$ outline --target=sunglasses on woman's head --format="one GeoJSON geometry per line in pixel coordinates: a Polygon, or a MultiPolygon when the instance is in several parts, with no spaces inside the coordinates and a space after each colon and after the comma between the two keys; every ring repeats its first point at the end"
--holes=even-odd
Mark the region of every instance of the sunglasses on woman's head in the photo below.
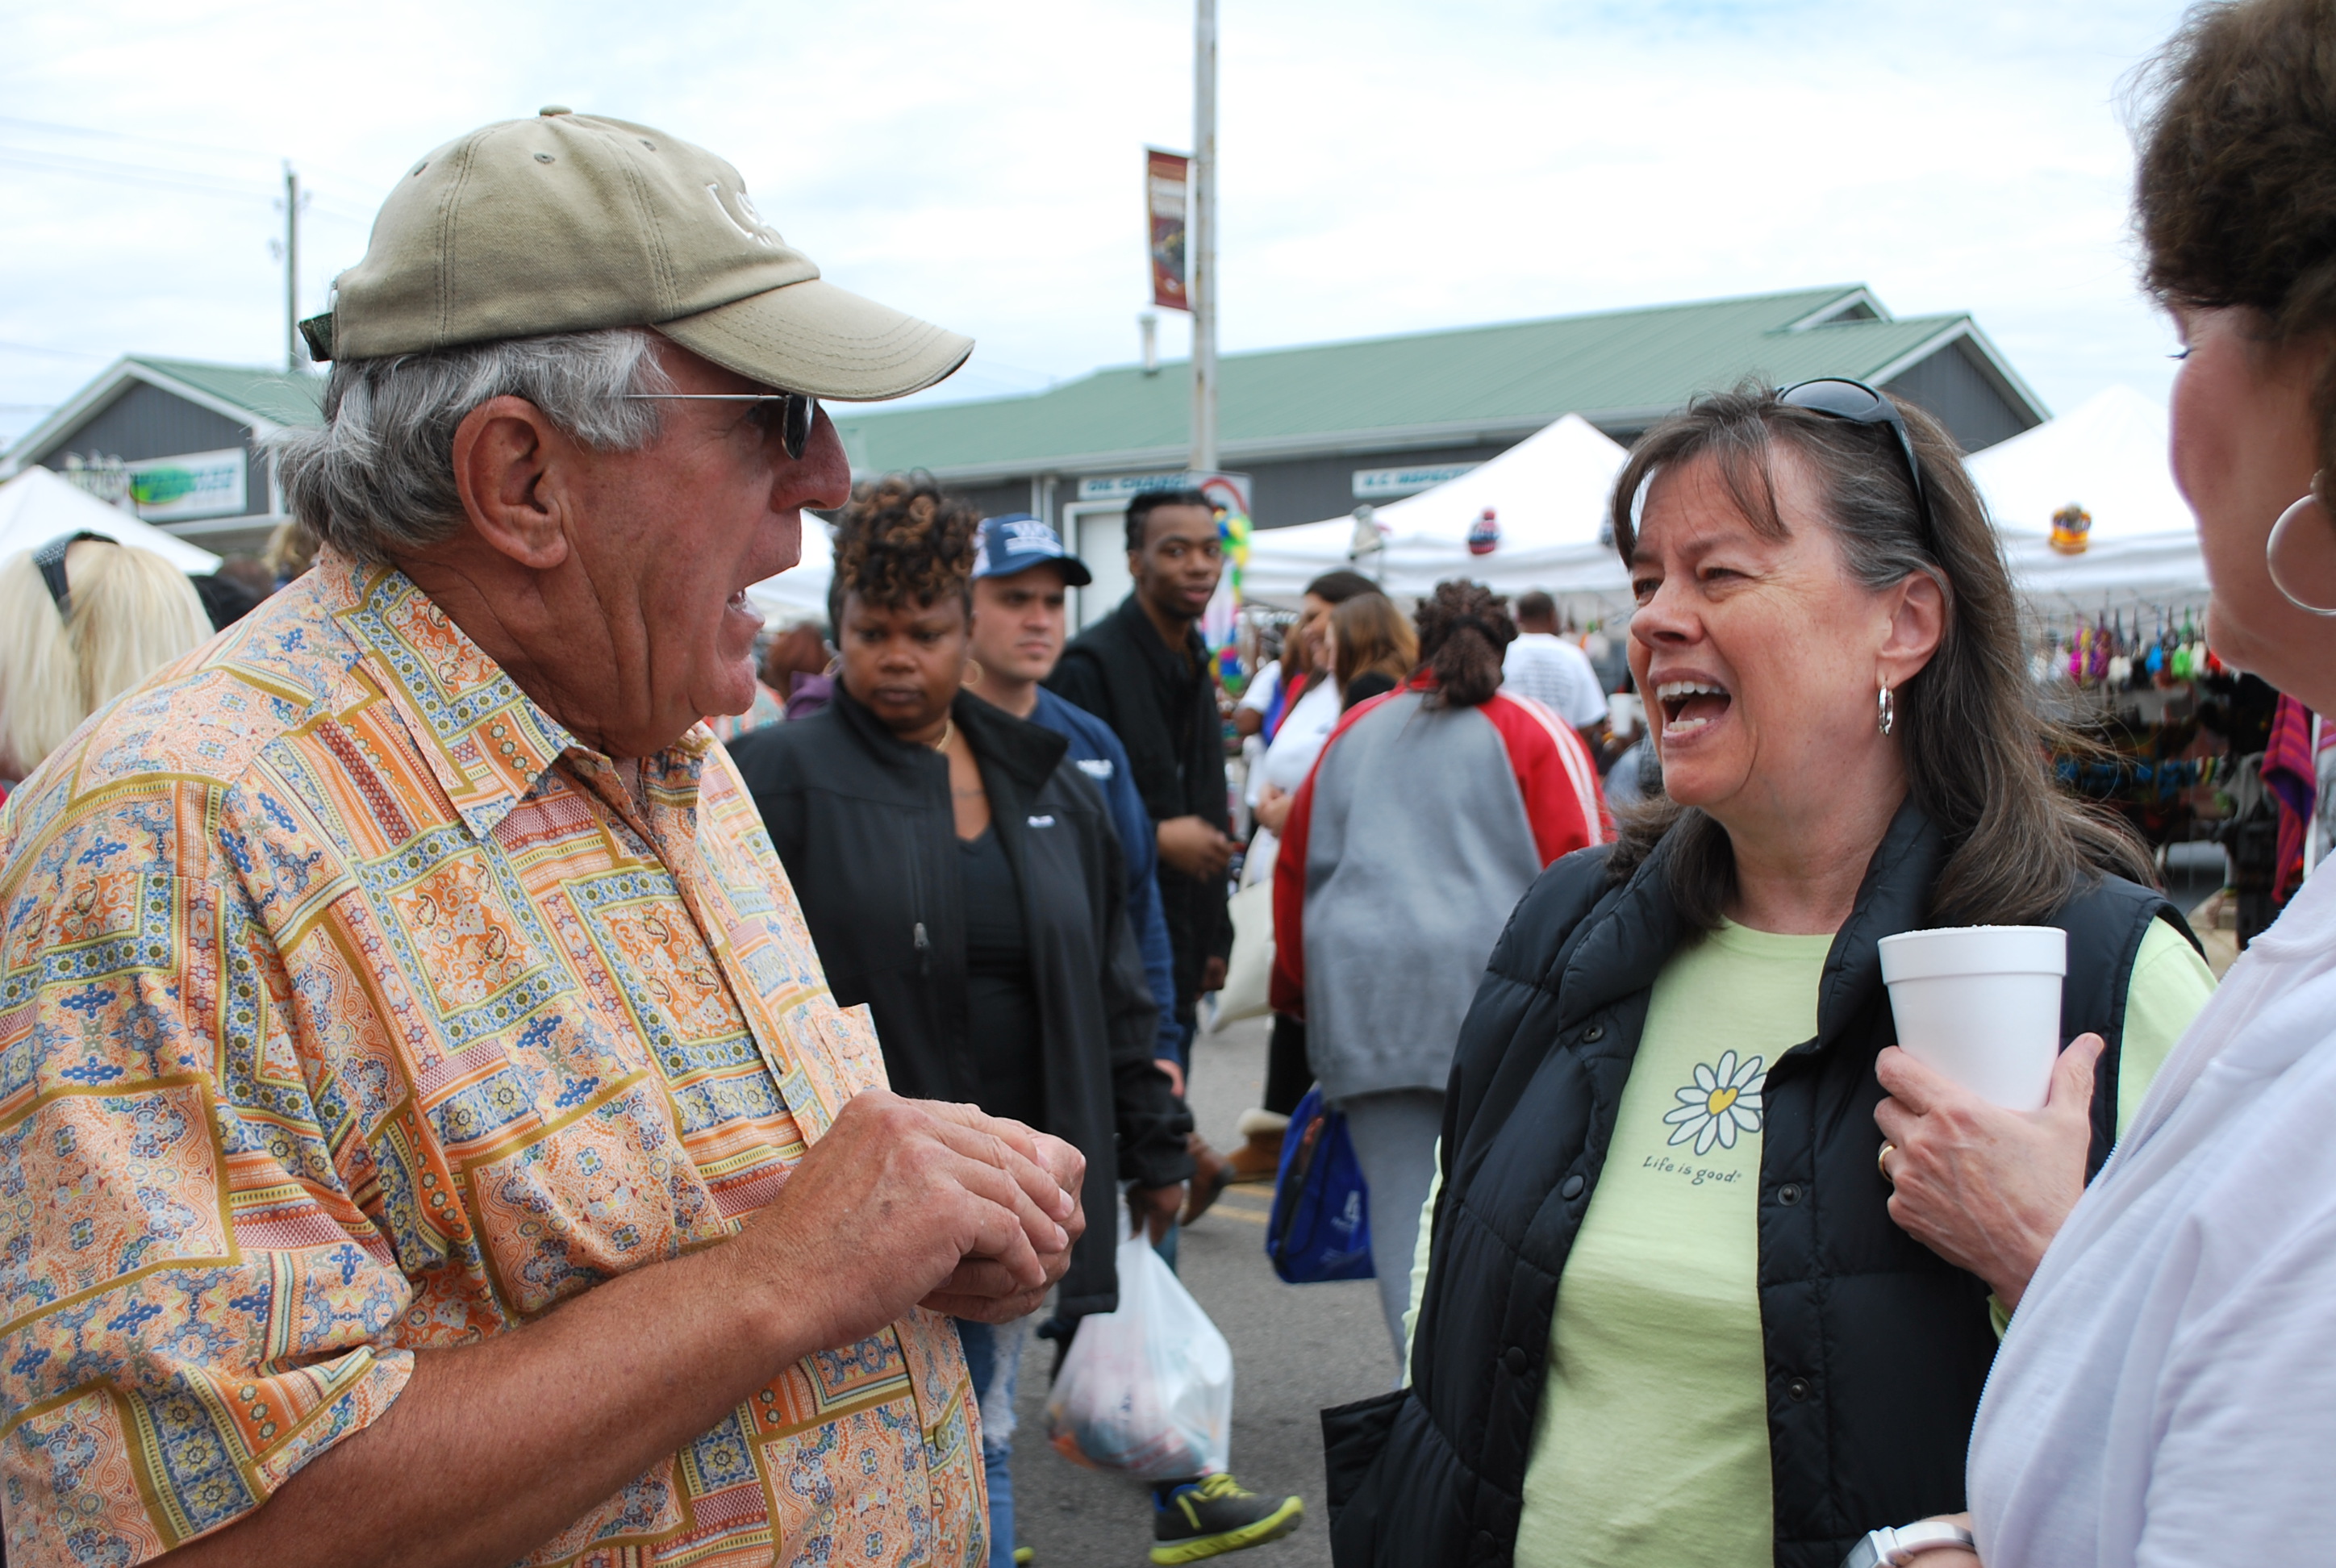
{"type": "Polygon", "coordinates": [[[1894,435],[1914,492],[1919,516],[1927,534],[1936,536],[1920,464],[1903,420],[1890,399],[1866,384],[1847,378],[1818,378],[1776,389],[1775,397],[1784,405],[1859,424],[1887,426],[1894,435]]]}
{"type": "Polygon", "coordinates": [[[624,394],[625,401],[717,401],[754,404],[745,416],[767,435],[776,434],[791,460],[802,461],[819,410],[815,394],[778,391],[769,394],[624,394]]]}

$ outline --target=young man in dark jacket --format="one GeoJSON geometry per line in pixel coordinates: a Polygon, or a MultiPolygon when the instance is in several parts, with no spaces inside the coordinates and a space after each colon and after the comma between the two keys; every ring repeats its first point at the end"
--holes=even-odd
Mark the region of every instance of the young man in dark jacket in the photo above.
{"type": "MultiPolygon", "coordinates": [[[[1134,590],[1116,610],[1071,640],[1046,687],[1107,724],[1126,749],[1134,779],[1152,821],[1159,862],[1158,881],[1174,964],[1176,1017],[1187,1065],[1200,994],[1222,988],[1231,943],[1226,870],[1238,845],[1231,837],[1221,720],[1208,650],[1196,628],[1224,570],[1215,509],[1200,492],[1182,489],[1141,494],[1129,506],[1126,540],[1134,590]]],[[[1197,1218],[1229,1174],[1221,1159],[1196,1138],[1202,1165],[1186,1220],[1197,1218]]]]}
{"type": "Polygon", "coordinates": [[[1153,828],[1124,749],[1108,725],[1041,686],[1063,655],[1066,625],[1066,589],[1091,584],[1092,574],[1080,559],[1067,552],[1055,529],[1027,512],[986,518],[980,527],[973,572],[972,691],[995,706],[1059,734],[1069,743],[1068,757],[1102,792],[1120,842],[1128,885],[1128,915],[1159,1012],[1154,1056],[1182,1093],[1183,1032],[1177,1022],[1173,962],[1156,876],[1157,859],[1153,828]]]}

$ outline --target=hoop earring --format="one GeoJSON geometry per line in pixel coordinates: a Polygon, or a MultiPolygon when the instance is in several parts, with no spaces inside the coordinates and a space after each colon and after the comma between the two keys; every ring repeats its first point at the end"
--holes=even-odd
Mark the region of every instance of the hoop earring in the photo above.
{"type": "Polygon", "coordinates": [[[2277,558],[2294,521],[2309,508],[2319,502],[2316,487],[2283,511],[2266,541],[2265,552],[2266,571],[2274,588],[2294,607],[2316,617],[2336,618],[2336,607],[2325,607],[2309,602],[2283,581],[2277,558]]]}
{"type": "Polygon", "coordinates": [[[965,662],[966,666],[960,683],[963,687],[971,688],[978,687],[985,677],[985,672],[978,660],[969,657],[965,662]]]}
{"type": "Polygon", "coordinates": [[[1884,736],[1892,735],[1894,726],[1894,695],[1892,688],[1885,683],[1879,686],[1877,723],[1879,733],[1884,736]]]}

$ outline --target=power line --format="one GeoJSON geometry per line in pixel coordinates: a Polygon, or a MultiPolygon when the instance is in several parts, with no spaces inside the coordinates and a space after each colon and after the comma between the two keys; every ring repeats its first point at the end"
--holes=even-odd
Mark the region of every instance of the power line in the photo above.
{"type": "Polygon", "coordinates": [[[148,136],[113,130],[42,121],[0,114],[0,126],[99,140],[138,142],[180,151],[208,151],[228,156],[262,158],[268,156],[251,150],[148,136]]]}
{"type": "Polygon", "coordinates": [[[0,339],[0,349],[60,357],[95,360],[109,359],[111,355],[83,350],[70,350],[0,339]]]}
{"type": "MultiPolygon", "coordinates": [[[[271,183],[249,182],[161,166],[96,159],[21,147],[0,141],[0,165],[163,189],[191,191],[233,199],[271,202],[279,200],[271,183]]],[[[373,216],[325,197],[315,200],[316,210],[346,222],[369,225],[373,216]]]]}
{"type": "MultiPolygon", "coordinates": [[[[278,155],[252,149],[189,141],[175,138],[162,138],[114,130],[0,115],[0,127],[100,140],[138,143],[179,151],[197,151],[274,164],[278,155]]],[[[305,158],[300,161],[302,168],[323,172],[358,188],[374,189],[377,181],[319,164],[305,158]]]]}
{"type": "MultiPolygon", "coordinates": [[[[250,197],[275,186],[267,175],[255,178],[118,158],[97,157],[16,142],[0,141],[0,161],[20,166],[153,185],[166,182],[214,194],[250,197]]],[[[0,130],[170,149],[173,152],[208,153],[229,159],[273,164],[277,159],[255,150],[152,137],[130,132],[0,114],[0,130]]],[[[370,193],[375,182],[326,170],[334,178],[369,192],[361,205],[346,207],[327,196],[319,205],[337,219],[369,223],[372,218],[370,193]]],[[[314,198],[313,176],[318,167],[303,159],[303,167],[310,171],[310,192],[314,198]]]]}

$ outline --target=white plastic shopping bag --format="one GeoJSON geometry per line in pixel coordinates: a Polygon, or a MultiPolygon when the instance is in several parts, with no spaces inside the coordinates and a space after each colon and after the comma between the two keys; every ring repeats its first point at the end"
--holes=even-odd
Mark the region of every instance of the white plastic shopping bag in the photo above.
{"type": "Polygon", "coordinates": [[[1123,1239],[1117,1250],[1118,1310],[1085,1317],[1052,1388],[1046,1409],[1050,1440],[1065,1456],[1083,1465],[1153,1480],[1181,1478],[1224,1469],[1228,1466],[1232,1395],[1232,1359],[1225,1339],[1136,1227],[1130,1232],[1125,1208],[1120,1208],[1123,1239]]]}

